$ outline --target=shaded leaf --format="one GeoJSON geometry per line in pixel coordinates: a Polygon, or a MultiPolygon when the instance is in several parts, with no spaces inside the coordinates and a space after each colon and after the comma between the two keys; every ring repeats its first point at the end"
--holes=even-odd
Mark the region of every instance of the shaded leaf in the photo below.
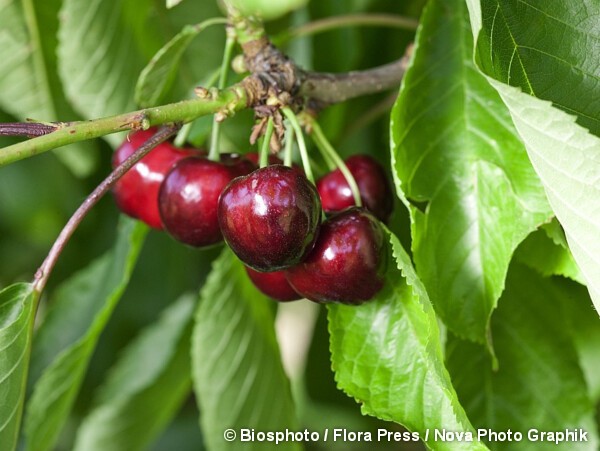
{"type": "Polygon", "coordinates": [[[504,287],[504,280],[513,251],[528,234],[552,216],[542,188],[501,99],[472,62],[473,39],[470,33],[466,8],[460,0],[445,1],[432,0],[423,14],[422,27],[418,34],[413,64],[407,73],[392,115],[391,125],[394,174],[400,196],[408,198],[412,218],[413,251],[417,271],[426,287],[436,310],[453,333],[481,343],[487,338],[490,316],[504,287]]]}
{"type": "Polygon", "coordinates": [[[191,389],[190,364],[190,355],[189,351],[193,310],[195,297],[185,296],[168,308],[157,322],[147,327],[127,348],[111,372],[105,384],[100,390],[100,398],[97,405],[85,419],[79,429],[74,449],[84,451],[98,450],[125,451],[142,450],[157,437],[174,415],[191,389]]]}
{"type": "MultiPolygon", "coordinates": [[[[10,0],[0,3],[0,58],[3,62],[0,68],[0,107],[22,121],[31,118],[42,121],[75,120],[74,114],[67,102],[56,74],[55,35],[58,24],[58,11],[61,3],[56,0],[49,0],[37,3],[32,0],[17,1],[10,0]]],[[[59,150],[56,155],[78,176],[87,176],[95,165],[97,157],[86,144],[73,144],[59,150]]]]}
{"type": "Polygon", "coordinates": [[[307,4],[309,0],[279,0],[276,2],[269,0],[229,0],[229,2],[239,10],[244,16],[257,15],[266,19],[274,19],[303,6],[307,4]]]}
{"type": "Polygon", "coordinates": [[[517,249],[514,256],[516,260],[534,269],[544,276],[560,275],[569,278],[582,284],[585,284],[583,277],[567,245],[562,231],[557,232],[563,236],[555,236],[556,230],[561,228],[554,220],[552,223],[543,226],[538,230],[532,233],[517,249]]]}
{"type": "MultiPolygon", "coordinates": [[[[550,205],[564,229],[570,249],[584,277],[597,310],[600,309],[600,218],[600,187],[597,182],[600,175],[600,140],[575,122],[576,118],[552,106],[549,102],[538,99],[515,88],[488,77],[491,84],[497,90],[508,107],[517,130],[526,147],[530,159],[544,186],[550,205]]],[[[479,36],[476,59],[485,51],[495,53],[496,46],[486,48],[485,29],[481,30],[482,22],[482,12],[479,2],[475,0],[467,0],[474,35],[479,36]]],[[[590,8],[588,19],[592,21],[594,8],[590,8]]],[[[544,66],[538,66],[537,70],[542,71],[549,70],[544,66]]],[[[587,93],[582,98],[589,99],[591,94],[587,93]]]]}
{"type": "Polygon", "coordinates": [[[177,69],[185,51],[194,38],[203,30],[214,22],[210,20],[199,24],[186,26],[156,53],[145,68],[142,71],[137,81],[135,89],[135,102],[142,107],[156,106],[168,91],[174,81],[177,69]]]}
{"type": "Polygon", "coordinates": [[[31,284],[19,283],[10,286],[0,291],[0,395],[2,401],[2,407],[0,411],[0,449],[8,451],[15,449],[17,442],[22,412],[30,353],[35,308],[39,295],[33,288],[31,284]]]}
{"type": "Polygon", "coordinates": [[[112,250],[94,262],[87,268],[77,273],[57,290],[54,296],[56,300],[35,337],[32,359],[31,384],[33,392],[27,404],[24,425],[26,450],[46,450],[52,448],[77,394],[98,339],[127,284],[148,228],[141,223],[124,217],[120,224],[118,237],[112,250]]]}
{"type": "Polygon", "coordinates": [[[482,347],[450,336],[447,347],[447,364],[460,399],[476,427],[496,431],[520,431],[525,434],[521,442],[490,442],[490,448],[501,450],[598,450],[598,439],[593,409],[569,329],[568,312],[564,310],[564,295],[553,282],[520,265],[513,265],[508,275],[506,288],[492,321],[495,349],[500,369],[494,372],[486,350],[482,347]],[[553,442],[530,442],[526,432],[533,428],[542,431],[563,431],[568,428],[581,428],[588,432],[588,441],[562,443],[559,447],[553,442]]]}
{"type": "MultiPolygon", "coordinates": [[[[65,0],[62,5],[58,52],[59,60],[59,71],[66,94],[71,103],[84,118],[91,119],[126,112],[134,109],[133,94],[137,77],[144,64],[142,45],[139,41],[145,39],[152,43],[153,26],[147,20],[150,4],[148,0],[125,1],[109,0],[90,2],[82,2],[78,0],[65,0]],[[140,29],[144,31],[144,37],[138,34],[140,29]],[[142,29],[137,23],[144,24],[142,29]]],[[[119,141],[119,137],[110,135],[106,138],[114,145],[119,141]]]]}
{"type": "MultiPolygon", "coordinates": [[[[455,431],[474,432],[471,424],[458,400],[444,364],[437,321],[424,287],[415,273],[409,258],[395,236],[390,234],[392,249],[389,256],[389,265],[384,288],[373,300],[361,306],[329,305],[329,324],[332,365],[338,386],[361,403],[363,413],[400,423],[412,431],[418,431],[424,439],[427,430],[442,429],[455,431]]],[[[427,445],[434,449],[445,450],[463,450],[486,449],[484,445],[477,442],[435,442],[432,432],[427,445]]]]}
{"type": "Polygon", "coordinates": [[[597,1],[585,0],[566,2],[562,0],[547,0],[540,2],[517,0],[481,0],[481,32],[477,41],[477,60],[484,72],[500,82],[521,88],[524,92],[552,102],[556,106],[567,112],[576,116],[579,123],[593,132],[596,136],[600,136],[600,102],[596,101],[600,95],[598,76],[600,72],[600,50],[597,21],[600,14],[600,5],[597,1]]]}
{"type": "MultiPolygon", "coordinates": [[[[230,427],[239,433],[240,428],[253,428],[259,431],[275,431],[296,430],[297,424],[289,383],[282,366],[273,325],[272,303],[254,287],[246,275],[243,265],[227,247],[215,262],[212,270],[201,292],[199,306],[196,312],[192,343],[192,358],[194,389],[201,412],[200,422],[208,450],[247,449],[248,443],[243,443],[238,440],[230,442],[224,441],[223,434],[230,427]]],[[[261,443],[261,449],[302,449],[298,442],[275,443],[261,443]]]]}

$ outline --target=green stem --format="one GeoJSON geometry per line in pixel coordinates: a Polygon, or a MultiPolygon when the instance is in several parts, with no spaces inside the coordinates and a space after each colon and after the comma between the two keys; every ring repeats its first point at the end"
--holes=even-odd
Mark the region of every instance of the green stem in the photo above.
{"type": "MultiPolygon", "coordinates": [[[[218,87],[221,91],[225,86],[227,82],[227,78],[231,61],[233,50],[236,40],[235,34],[231,28],[227,28],[227,33],[224,53],[219,76],[218,87]]],[[[219,161],[220,159],[219,141],[220,131],[220,122],[215,118],[213,121],[213,127],[211,133],[211,140],[208,158],[213,161],[219,161]]]]}
{"type": "MultiPolygon", "coordinates": [[[[174,145],[177,147],[183,147],[187,141],[193,126],[193,122],[189,122],[184,125],[179,132],[174,140],[174,145]]],[[[199,83],[198,85],[207,88],[212,88],[218,80],[220,72],[219,70],[215,70],[206,80],[199,83]]],[[[192,93],[189,97],[194,99],[195,95],[192,91],[192,93]]]]}
{"type": "Polygon", "coordinates": [[[277,45],[284,43],[293,38],[315,34],[344,27],[355,26],[368,26],[387,27],[403,29],[413,31],[417,29],[419,21],[412,18],[397,15],[387,14],[366,14],[356,14],[342,15],[318,20],[305,24],[284,32],[275,37],[272,41],[277,45]]]}
{"type": "Polygon", "coordinates": [[[144,128],[171,123],[187,123],[201,116],[212,114],[225,110],[232,113],[247,107],[247,95],[245,89],[239,85],[235,85],[209,98],[187,100],[158,107],[149,108],[119,115],[94,120],[74,122],[61,124],[59,129],[49,134],[35,138],[0,149],[0,166],[33,156],[49,150],[69,144],[127,130],[144,128]]]}
{"type": "Polygon", "coordinates": [[[33,286],[36,292],[41,293],[43,290],[58,259],[72,235],[87,214],[116,182],[121,177],[136,163],[155,147],[166,140],[178,130],[178,126],[169,126],[160,129],[121,164],[114,169],[93,191],[78,208],[61,231],[54,243],[47,256],[35,275],[33,286]]]}
{"type": "Polygon", "coordinates": [[[270,142],[273,132],[274,127],[273,118],[269,116],[268,120],[267,125],[262,144],[260,151],[260,168],[264,168],[264,167],[268,166],[268,158],[269,154],[270,142]]]}
{"type": "Polygon", "coordinates": [[[305,173],[307,178],[310,182],[314,184],[314,177],[312,171],[304,137],[299,123],[296,116],[292,110],[288,107],[283,107],[282,111],[287,118],[290,123],[296,134],[300,152],[301,157],[305,173]]]}
{"type": "Polygon", "coordinates": [[[344,176],[352,192],[356,206],[362,207],[362,202],[358,186],[354,177],[344,162],[334,149],[327,139],[316,121],[312,120],[311,125],[312,132],[311,135],[320,151],[322,152],[325,159],[331,159],[340,170],[344,176]]]}
{"type": "Polygon", "coordinates": [[[284,165],[290,167],[292,166],[292,156],[294,137],[294,132],[293,128],[288,128],[286,131],[286,138],[284,156],[284,165]]]}

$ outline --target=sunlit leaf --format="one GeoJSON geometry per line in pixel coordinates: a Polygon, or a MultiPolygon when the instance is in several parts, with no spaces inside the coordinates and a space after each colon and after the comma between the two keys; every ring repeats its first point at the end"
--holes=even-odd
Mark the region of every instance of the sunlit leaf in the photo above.
{"type": "Polygon", "coordinates": [[[412,431],[418,432],[431,448],[442,450],[466,450],[487,449],[479,442],[435,442],[433,434],[434,429],[474,433],[471,424],[458,400],[444,364],[437,321],[425,289],[415,273],[409,258],[396,237],[390,234],[393,255],[390,249],[389,265],[384,288],[374,299],[359,307],[339,305],[329,306],[329,324],[332,365],[338,385],[341,389],[361,403],[363,413],[400,423],[412,431]]]}
{"type": "Polygon", "coordinates": [[[413,249],[417,272],[425,285],[434,306],[450,330],[462,337],[481,342],[487,339],[489,320],[504,286],[504,280],[512,254],[522,240],[552,215],[541,185],[537,178],[504,104],[472,62],[473,42],[466,9],[460,0],[445,1],[432,0],[423,14],[422,27],[417,38],[414,61],[406,76],[393,112],[391,121],[393,161],[399,194],[408,198],[413,222],[413,249]]]}

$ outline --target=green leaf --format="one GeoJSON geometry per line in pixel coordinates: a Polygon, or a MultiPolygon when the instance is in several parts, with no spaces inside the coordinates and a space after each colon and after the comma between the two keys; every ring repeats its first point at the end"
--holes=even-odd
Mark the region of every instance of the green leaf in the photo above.
{"type": "Polygon", "coordinates": [[[2,407],[0,411],[0,449],[8,451],[15,449],[16,447],[23,406],[31,346],[31,342],[35,309],[40,294],[35,292],[31,284],[19,283],[10,286],[0,291],[0,348],[2,357],[0,361],[0,394],[2,401],[2,407]]]}
{"type": "MultiPolygon", "coordinates": [[[[200,421],[207,447],[212,450],[247,449],[247,444],[239,441],[240,428],[247,428],[259,431],[275,431],[296,430],[297,422],[288,380],[282,366],[273,324],[272,302],[257,290],[248,278],[241,262],[235,258],[229,249],[225,249],[215,263],[200,296],[200,303],[195,315],[195,323],[192,341],[192,360],[194,389],[202,415],[200,421]],[[230,442],[224,440],[224,430],[232,428],[238,435],[238,440],[230,442]]],[[[297,442],[275,443],[261,443],[261,449],[302,449],[297,442]]]]}
{"type": "Polygon", "coordinates": [[[166,7],[169,9],[174,7],[181,3],[184,0],[166,0],[166,7]]]}
{"type": "Polygon", "coordinates": [[[142,71],[137,81],[135,89],[135,102],[142,107],[148,107],[157,105],[164,97],[173,83],[179,65],[185,51],[194,38],[203,30],[207,27],[216,23],[220,23],[222,19],[218,18],[217,21],[210,19],[199,24],[186,26],[166,44],[159,50],[142,71]]]}
{"type": "Polygon", "coordinates": [[[308,3],[308,0],[278,0],[276,3],[271,0],[228,0],[228,3],[230,3],[238,9],[244,16],[256,15],[265,19],[275,19],[296,9],[300,8],[308,3]]]}
{"type": "Polygon", "coordinates": [[[567,320],[569,313],[564,308],[565,296],[550,279],[545,279],[526,267],[514,264],[509,272],[506,288],[492,321],[494,344],[500,370],[494,371],[485,349],[475,344],[449,337],[447,349],[447,364],[460,399],[477,428],[499,431],[520,431],[524,433],[522,442],[490,443],[491,449],[506,450],[598,450],[598,440],[593,407],[589,397],[567,320]],[[527,439],[527,431],[534,429],[541,431],[563,431],[567,428],[581,428],[588,432],[588,441],[563,443],[559,446],[552,442],[532,442],[527,439]]]}
{"type": "Polygon", "coordinates": [[[556,229],[561,227],[554,221],[549,224],[543,226],[538,230],[532,233],[517,249],[514,256],[516,260],[538,271],[541,275],[546,276],[558,275],[566,277],[585,285],[583,277],[567,245],[562,230],[558,231],[562,236],[550,235],[556,233],[556,229]]]}
{"type": "Polygon", "coordinates": [[[500,98],[472,62],[473,40],[468,28],[467,12],[461,0],[431,0],[423,14],[421,28],[418,34],[413,64],[407,73],[392,115],[392,159],[399,195],[408,199],[412,218],[413,251],[417,271],[426,287],[436,311],[455,334],[479,342],[487,340],[490,316],[504,287],[505,277],[512,254],[520,242],[539,225],[551,219],[551,212],[543,191],[507,111],[500,98]]]}
{"type": "Polygon", "coordinates": [[[56,291],[54,304],[35,336],[32,358],[31,380],[34,391],[26,405],[25,426],[25,450],[47,450],[52,448],[77,394],[92,354],[100,336],[127,284],[148,228],[141,223],[124,217],[120,224],[118,237],[112,250],[94,262],[87,268],[77,273],[56,291]]]}
{"type": "Polygon", "coordinates": [[[74,449],[84,451],[100,450],[129,451],[146,449],[147,445],[152,442],[170,421],[191,390],[190,339],[195,296],[184,296],[165,311],[160,320],[148,327],[129,345],[111,372],[105,384],[101,389],[99,402],[83,422],[79,429],[74,449]]]}
{"type": "MultiPolygon", "coordinates": [[[[56,74],[55,35],[58,24],[58,11],[61,3],[56,0],[49,0],[37,3],[32,0],[7,0],[0,7],[0,58],[3,62],[0,68],[0,107],[22,121],[28,118],[44,121],[67,120],[74,120],[73,112],[66,100],[56,74]]],[[[95,165],[96,157],[89,145],[81,144],[74,144],[60,150],[57,155],[75,175],[82,177],[88,175],[95,165]]]]}
{"type": "MultiPolygon", "coordinates": [[[[155,24],[148,21],[150,2],[146,0],[107,0],[91,2],[82,2],[78,0],[64,0],[60,14],[61,20],[58,51],[60,75],[68,98],[77,111],[85,118],[89,119],[123,113],[134,109],[133,94],[137,77],[144,65],[143,50],[144,40],[151,42],[155,24]],[[137,32],[142,29],[142,36],[137,32]]],[[[121,138],[114,136],[108,136],[109,141],[115,145],[121,138]]]]}
{"type": "Polygon", "coordinates": [[[473,433],[473,428],[458,400],[447,371],[444,366],[439,331],[436,318],[424,287],[415,273],[409,258],[396,237],[390,233],[391,248],[389,258],[389,265],[384,288],[372,301],[358,307],[339,305],[329,306],[329,324],[332,365],[339,388],[362,404],[363,413],[400,423],[410,430],[419,432],[422,440],[429,429],[427,444],[433,449],[446,450],[465,450],[488,449],[478,442],[435,442],[433,435],[433,429],[469,432],[473,433]]]}
{"type": "Polygon", "coordinates": [[[593,0],[567,1],[561,0],[546,0],[542,2],[529,2],[518,0],[481,0],[482,29],[477,42],[477,59],[483,71],[500,82],[521,88],[525,92],[539,98],[552,101],[554,105],[569,113],[577,116],[577,121],[596,135],[600,136],[600,102],[590,101],[600,96],[598,77],[600,70],[600,48],[598,41],[597,19],[600,14],[600,3],[593,0]]]}
{"type": "MultiPolygon", "coordinates": [[[[550,205],[564,229],[570,249],[584,277],[597,310],[600,310],[600,216],[600,188],[597,181],[600,174],[600,160],[598,156],[600,140],[575,122],[576,118],[554,107],[547,101],[541,100],[524,93],[517,88],[511,87],[488,76],[491,84],[498,92],[509,109],[516,128],[527,149],[529,157],[545,189],[550,205]]],[[[475,0],[468,0],[469,11],[474,35],[479,37],[476,58],[485,52],[485,29],[481,30],[482,16],[479,2],[475,0]]],[[[588,20],[595,20],[593,14],[594,8],[590,7],[588,20]]],[[[541,72],[549,70],[546,66],[539,66],[535,69],[541,72]]],[[[497,47],[491,47],[486,50],[495,54],[497,47]]],[[[592,94],[587,91],[582,98],[589,99],[592,94]]],[[[572,93],[573,89],[568,88],[568,92],[572,93]]]]}

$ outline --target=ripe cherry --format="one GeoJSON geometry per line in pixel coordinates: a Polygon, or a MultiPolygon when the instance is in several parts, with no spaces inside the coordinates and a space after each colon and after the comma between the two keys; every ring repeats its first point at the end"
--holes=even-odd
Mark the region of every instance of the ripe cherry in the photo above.
{"type": "Polygon", "coordinates": [[[217,213],[218,199],[225,186],[239,174],[240,170],[239,161],[225,155],[225,163],[212,161],[204,157],[181,159],[167,174],[160,188],[158,199],[160,215],[165,229],[176,239],[191,246],[202,247],[218,243],[223,239],[219,226],[217,213]]]}
{"type": "Polygon", "coordinates": [[[360,304],[372,298],[383,287],[386,259],[385,232],[373,215],[364,209],[353,207],[333,216],[321,225],[319,236],[312,251],[303,262],[285,271],[286,278],[295,291],[308,299],[318,302],[338,302],[348,304],[360,304]]]}
{"type": "Polygon", "coordinates": [[[257,169],[258,167],[257,163],[253,161],[253,159],[249,158],[245,155],[241,155],[228,153],[220,154],[220,161],[225,164],[231,167],[234,173],[238,176],[246,175],[257,169]]]}
{"type": "MultiPolygon", "coordinates": [[[[201,153],[194,149],[178,149],[168,142],[164,142],[152,150],[139,161],[124,175],[117,181],[113,189],[114,198],[120,210],[127,215],[141,220],[156,229],[163,229],[159,215],[157,198],[160,185],[165,175],[176,162],[183,158],[201,153]]],[[[113,167],[117,167],[148,140],[156,132],[155,128],[144,131],[133,132],[129,137],[115,152],[112,159],[113,167]]]]}
{"type": "Polygon", "coordinates": [[[247,267],[245,267],[247,274],[255,286],[263,293],[273,299],[284,302],[296,300],[303,298],[288,284],[283,271],[265,272],[259,272],[247,267]]]}
{"type": "MultiPolygon", "coordinates": [[[[346,165],[354,177],[358,186],[363,205],[382,221],[387,221],[393,208],[393,195],[391,187],[384,170],[378,162],[368,155],[354,155],[345,160],[346,165]]],[[[353,194],[342,172],[338,168],[322,177],[316,184],[320,195],[323,208],[327,213],[336,212],[355,205],[353,194]]]]}
{"type": "Polygon", "coordinates": [[[247,176],[237,178],[226,187],[219,200],[219,221],[224,238],[237,256],[247,265],[259,271],[273,271],[291,266],[299,262],[311,249],[316,238],[321,212],[319,197],[315,187],[302,175],[293,169],[282,165],[271,165],[257,170],[247,176]]]}

